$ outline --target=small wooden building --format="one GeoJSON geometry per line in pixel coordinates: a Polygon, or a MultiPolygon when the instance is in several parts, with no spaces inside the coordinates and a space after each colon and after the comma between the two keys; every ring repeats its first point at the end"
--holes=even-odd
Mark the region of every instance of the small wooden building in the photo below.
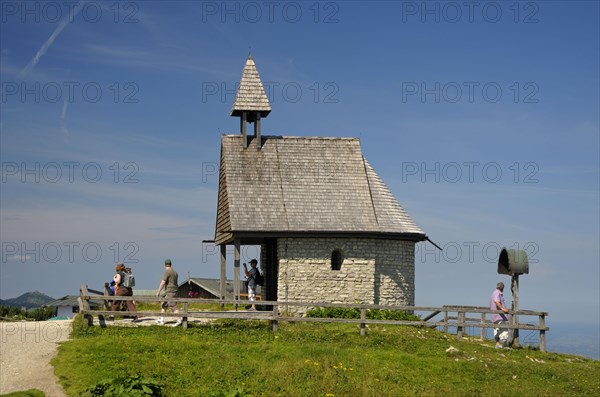
{"type": "Polygon", "coordinates": [[[240,118],[240,134],[223,135],[221,139],[220,170],[215,242],[221,249],[221,274],[220,295],[225,296],[226,245],[234,244],[234,296],[239,296],[240,262],[240,245],[261,245],[260,265],[265,278],[263,299],[285,301],[315,301],[414,305],[414,252],[416,243],[427,239],[426,235],[411,219],[363,155],[358,138],[261,135],[261,120],[269,115],[271,108],[253,59],[250,55],[246,62],[231,115],[240,118]],[[247,123],[254,123],[254,135],[249,137],[246,131],[247,123]]]}
{"type": "MultiPolygon", "coordinates": [[[[42,306],[49,306],[56,307],[57,311],[56,317],[63,318],[73,318],[79,311],[78,295],[67,295],[47,303],[42,306]]],[[[87,289],[91,296],[98,296],[98,299],[92,299],[88,301],[91,310],[97,310],[101,307],[103,301],[99,299],[104,297],[102,293],[99,291],[91,289],[87,289]]]]}

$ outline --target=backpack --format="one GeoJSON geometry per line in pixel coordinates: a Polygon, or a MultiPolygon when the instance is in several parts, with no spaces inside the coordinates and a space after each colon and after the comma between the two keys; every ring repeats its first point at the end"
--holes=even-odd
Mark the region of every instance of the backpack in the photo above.
{"type": "Polygon", "coordinates": [[[264,285],[264,278],[263,276],[257,268],[256,271],[257,269],[254,279],[257,285],[262,286],[264,285]]]}
{"type": "Polygon", "coordinates": [[[131,273],[124,272],[121,274],[122,278],[122,282],[121,284],[125,287],[126,287],[130,288],[135,286],[135,276],[131,273]]]}

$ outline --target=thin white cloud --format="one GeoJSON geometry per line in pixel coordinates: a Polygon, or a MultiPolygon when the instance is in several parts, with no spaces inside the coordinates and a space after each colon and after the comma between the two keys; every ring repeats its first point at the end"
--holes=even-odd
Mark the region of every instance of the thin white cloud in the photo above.
{"type": "Polygon", "coordinates": [[[28,261],[32,259],[32,256],[30,255],[26,255],[18,254],[16,255],[12,255],[5,257],[6,261],[19,261],[24,262],[28,261]]]}
{"type": "Polygon", "coordinates": [[[199,73],[211,75],[216,78],[233,80],[239,78],[237,70],[233,73],[216,65],[207,65],[208,61],[193,55],[182,55],[174,52],[169,48],[157,47],[151,52],[140,51],[134,48],[127,48],[123,47],[119,48],[103,46],[104,45],[90,44],[69,55],[69,59],[78,62],[84,61],[113,66],[117,66],[121,68],[125,67],[138,70],[142,68],[172,72],[176,72],[193,73],[196,77],[199,73]]]}
{"type": "Polygon", "coordinates": [[[44,54],[45,54],[56,39],[71,21],[71,20],[78,12],[81,7],[85,2],[80,2],[73,10],[73,14],[67,16],[61,20],[57,27],[43,45],[39,49],[36,54],[25,68],[20,73],[21,77],[27,76],[35,67],[39,62],[44,54]]]}

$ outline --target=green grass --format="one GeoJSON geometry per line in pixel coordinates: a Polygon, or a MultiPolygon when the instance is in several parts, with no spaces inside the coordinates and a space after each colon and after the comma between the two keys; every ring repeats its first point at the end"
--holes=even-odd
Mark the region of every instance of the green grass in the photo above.
{"type": "Polygon", "coordinates": [[[6,394],[1,394],[0,397],[45,397],[45,393],[42,391],[38,389],[28,389],[30,390],[14,392],[6,394]]]}
{"type": "Polygon", "coordinates": [[[281,323],[278,333],[272,333],[266,322],[225,321],[186,329],[154,326],[136,327],[80,328],[78,319],[74,324],[73,339],[62,344],[58,356],[52,360],[55,371],[69,396],[79,396],[100,381],[118,377],[140,377],[161,386],[165,396],[437,396],[565,396],[600,396],[600,362],[573,356],[544,353],[534,350],[494,350],[491,342],[469,341],[458,342],[452,337],[431,329],[395,326],[370,326],[366,337],[360,337],[357,325],[337,324],[281,323]],[[450,345],[460,350],[455,354],[445,353],[450,345]]]}

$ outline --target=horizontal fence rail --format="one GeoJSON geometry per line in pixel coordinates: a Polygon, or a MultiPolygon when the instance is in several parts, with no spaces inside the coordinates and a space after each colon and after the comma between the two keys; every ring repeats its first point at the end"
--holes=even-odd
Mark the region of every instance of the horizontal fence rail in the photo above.
{"type": "MultiPolygon", "coordinates": [[[[119,296],[93,295],[88,292],[87,286],[83,285],[80,290],[79,305],[80,312],[84,317],[86,326],[93,325],[93,315],[97,315],[101,326],[106,326],[104,316],[131,315],[172,317],[181,318],[183,329],[188,327],[188,318],[219,319],[236,319],[269,320],[275,333],[278,329],[279,321],[302,322],[352,323],[360,325],[360,334],[365,336],[367,324],[379,324],[442,327],[447,334],[450,328],[456,328],[456,336],[458,340],[462,339],[467,327],[481,328],[480,338],[485,340],[485,329],[500,327],[485,317],[491,314],[503,314],[504,312],[476,306],[452,306],[432,307],[334,303],[328,302],[302,302],[258,301],[252,302],[244,300],[188,298],[169,298],[142,296],[119,296]],[[179,313],[152,311],[141,311],[131,312],[104,310],[92,310],[89,303],[93,302],[108,308],[108,301],[130,301],[154,303],[175,302],[183,307],[179,313]],[[290,307],[313,308],[317,307],[359,309],[361,318],[319,318],[289,315],[288,311],[290,307]],[[372,309],[402,311],[413,313],[429,313],[420,320],[383,320],[366,318],[366,311],[372,309]],[[188,309],[190,304],[205,304],[234,305],[236,311],[201,311],[188,309]],[[255,311],[238,311],[240,305],[245,306],[252,303],[268,310],[255,311]],[[443,315],[443,319],[436,321],[431,320],[438,315],[443,315]],[[479,317],[467,317],[475,314],[479,317]]],[[[501,328],[513,331],[524,330],[539,331],[539,347],[541,351],[546,352],[546,341],[545,332],[549,330],[545,323],[545,318],[549,313],[527,310],[510,311],[511,319],[521,316],[533,316],[538,318],[538,324],[510,322],[501,325],[501,328]]]]}

